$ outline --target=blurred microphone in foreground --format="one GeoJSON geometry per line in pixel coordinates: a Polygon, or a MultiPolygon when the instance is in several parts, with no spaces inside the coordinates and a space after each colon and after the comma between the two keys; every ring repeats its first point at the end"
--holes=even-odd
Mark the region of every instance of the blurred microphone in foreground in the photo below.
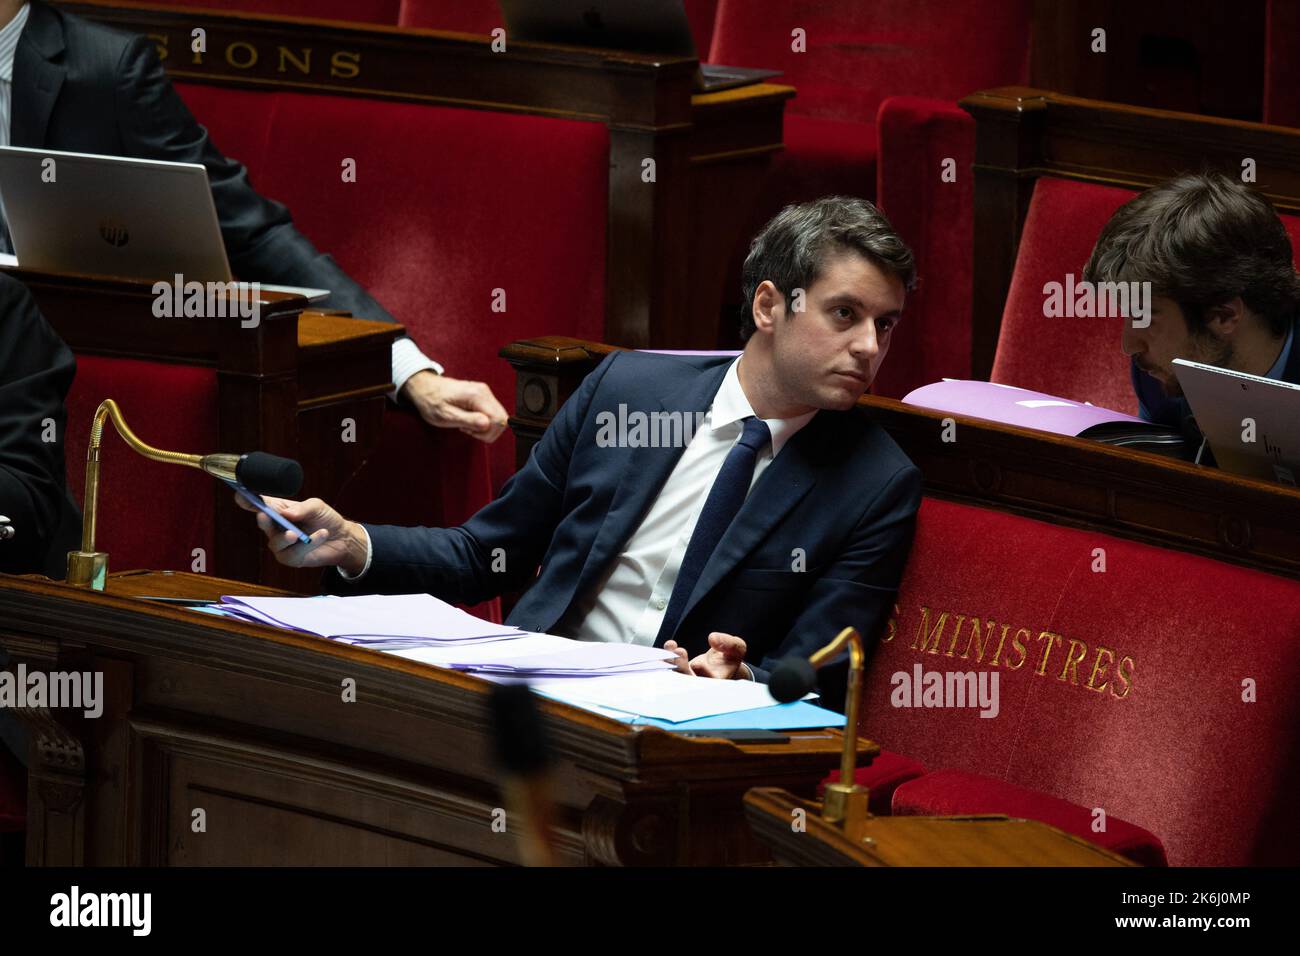
{"type": "Polygon", "coordinates": [[[850,658],[845,714],[846,719],[839,781],[827,784],[823,804],[822,818],[847,830],[868,816],[868,788],[854,784],[859,700],[862,683],[865,658],[861,636],[854,627],[846,627],[828,644],[807,658],[787,658],[772,673],[768,690],[777,701],[786,703],[799,700],[816,687],[816,670],[835,659],[847,648],[850,658]]]}
{"type": "Polygon", "coordinates": [[[526,684],[494,685],[489,702],[497,763],[505,776],[503,787],[508,818],[518,823],[520,859],[527,866],[555,866],[555,855],[552,843],[551,823],[554,816],[548,769],[550,761],[549,748],[535,697],[526,684]]]}

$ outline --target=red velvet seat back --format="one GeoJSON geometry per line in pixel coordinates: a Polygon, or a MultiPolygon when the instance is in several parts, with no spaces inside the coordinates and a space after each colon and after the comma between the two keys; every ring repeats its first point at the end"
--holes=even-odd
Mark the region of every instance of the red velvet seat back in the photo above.
{"type": "MultiPolygon", "coordinates": [[[[604,329],[605,233],[608,181],[608,130],[601,124],[484,110],[471,110],[297,93],[258,93],[186,86],[182,92],[223,151],[229,134],[232,155],[248,163],[255,188],[290,207],[299,229],[371,292],[454,377],[488,382],[509,411],[513,406],[514,377],[497,350],[518,338],[559,333],[600,340],[604,329]],[[356,182],[342,181],[343,160],[355,160],[356,182]],[[231,127],[248,122],[243,134],[231,127]]],[[[514,469],[512,438],[507,433],[492,448],[493,478],[498,487],[514,469]]]]}
{"type": "Polygon", "coordinates": [[[829,0],[719,0],[710,61],[728,65],[780,69],[784,74],[778,82],[793,84],[799,92],[787,108],[791,113],[871,123],[883,99],[894,94],[922,95],[954,100],[981,88],[1023,82],[1027,75],[1029,8],[1028,0],[995,0],[958,4],[935,0],[829,0]],[[792,30],[805,30],[806,52],[792,51],[792,30]]]}
{"type": "Polygon", "coordinates": [[[1044,317],[1045,283],[1066,283],[1068,273],[1078,283],[1099,233],[1117,209],[1136,194],[1131,191],[1053,178],[1038,178],[1026,217],[1003,316],[991,380],[1135,414],[1138,406],[1129,379],[1129,362],[1121,350],[1122,318],[1044,317]]]}
{"type": "Polygon", "coordinates": [[[1300,583],[1192,555],[962,504],[925,499],[890,634],[876,648],[868,671],[861,732],[882,746],[919,760],[932,769],[951,768],[982,773],[1108,813],[1151,830],[1165,843],[1171,864],[1236,865],[1300,861],[1300,829],[1294,824],[1294,795],[1300,783],[1300,697],[1292,692],[1300,675],[1300,583]],[[992,719],[958,708],[907,708],[891,706],[894,673],[912,673],[917,663],[927,671],[985,671],[999,674],[1000,713],[992,719]],[[1243,701],[1244,681],[1253,681],[1255,702],[1243,701]],[[976,618],[985,647],[970,641],[976,618]]]}
{"type": "Polygon", "coordinates": [[[167,0],[166,7],[197,7],[232,12],[260,15],[277,15],[318,19],[329,19],[367,23],[393,25],[397,23],[400,0],[167,0]]]}
{"type": "MultiPolygon", "coordinates": [[[[151,461],[129,449],[110,423],[106,422],[102,438],[96,548],[109,553],[110,572],[137,568],[190,571],[195,567],[193,549],[204,548],[206,572],[215,571],[213,506],[216,480],[191,468],[151,461]]],[[[198,454],[239,450],[218,447],[217,378],[214,369],[78,354],[76,375],[67,400],[66,464],[69,487],[79,505],[84,505],[86,451],[94,412],[104,398],[114,398],[131,430],[145,443],[164,450],[198,454]]]]}

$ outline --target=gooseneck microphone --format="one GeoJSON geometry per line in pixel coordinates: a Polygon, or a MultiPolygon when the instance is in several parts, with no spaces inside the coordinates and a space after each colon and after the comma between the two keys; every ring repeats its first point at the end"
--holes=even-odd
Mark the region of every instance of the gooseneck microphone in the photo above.
{"type": "Polygon", "coordinates": [[[152,460],[197,468],[219,478],[238,483],[254,493],[285,497],[294,496],[302,486],[303,476],[301,465],[293,460],[261,452],[253,452],[242,455],[227,454],[195,455],[157,449],[141,441],[127,425],[116,402],[106,398],[96,410],[88,442],[81,550],[68,552],[67,583],[97,590],[103,589],[107,573],[108,553],[95,550],[100,453],[104,423],[109,420],[130,449],[152,460]]]}
{"type": "Polygon", "coordinates": [[[822,818],[847,830],[859,824],[868,814],[868,788],[855,784],[858,708],[863,676],[865,656],[859,631],[852,627],[846,627],[828,644],[807,658],[787,658],[773,670],[769,682],[769,692],[778,702],[786,703],[799,700],[815,687],[817,669],[837,657],[847,648],[850,655],[850,666],[845,713],[846,720],[839,781],[826,786],[822,818]]]}
{"type": "Polygon", "coordinates": [[[205,472],[218,478],[238,483],[251,492],[279,497],[293,497],[300,490],[304,477],[301,465],[294,460],[261,452],[253,452],[242,455],[224,454],[205,455],[199,461],[199,467],[205,472]]]}

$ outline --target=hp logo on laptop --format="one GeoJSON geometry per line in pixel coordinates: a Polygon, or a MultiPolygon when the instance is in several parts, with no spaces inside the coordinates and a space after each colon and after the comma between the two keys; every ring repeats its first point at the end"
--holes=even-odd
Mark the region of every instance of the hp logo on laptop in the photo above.
{"type": "Polygon", "coordinates": [[[99,233],[105,242],[115,247],[124,246],[129,240],[129,232],[125,226],[112,220],[102,220],[99,224],[99,233]]]}

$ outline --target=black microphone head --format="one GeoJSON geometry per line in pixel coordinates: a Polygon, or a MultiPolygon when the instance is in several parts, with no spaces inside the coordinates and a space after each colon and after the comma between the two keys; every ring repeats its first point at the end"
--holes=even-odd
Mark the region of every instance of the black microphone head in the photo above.
{"type": "Polygon", "coordinates": [[[544,769],[548,763],[549,751],[543,723],[533,694],[526,684],[494,685],[490,694],[489,705],[497,760],[503,771],[512,776],[527,777],[544,769]]]}
{"type": "Polygon", "coordinates": [[[816,687],[816,670],[806,658],[793,657],[784,660],[773,670],[769,682],[769,692],[778,702],[787,703],[799,700],[816,687]]]}
{"type": "Polygon", "coordinates": [[[267,494],[277,497],[294,497],[300,490],[304,477],[301,465],[294,460],[261,452],[252,452],[241,456],[236,467],[236,477],[239,483],[250,491],[259,494],[267,494]]]}

